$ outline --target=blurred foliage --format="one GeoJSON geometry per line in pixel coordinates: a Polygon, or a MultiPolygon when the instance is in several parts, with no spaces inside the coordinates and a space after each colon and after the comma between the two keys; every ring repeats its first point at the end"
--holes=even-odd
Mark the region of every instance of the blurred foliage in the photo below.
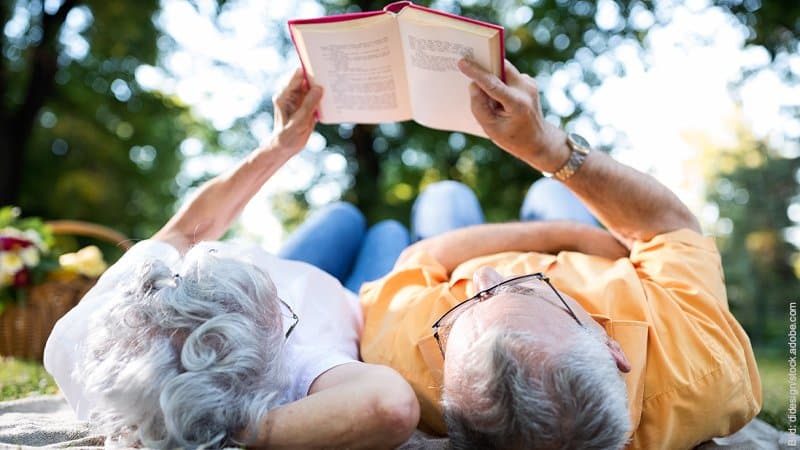
{"type": "Polygon", "coordinates": [[[45,370],[40,363],[12,358],[0,356],[0,401],[12,400],[35,395],[57,394],[59,390],[53,379],[45,370]]]}
{"type": "MultiPolygon", "coordinates": [[[[384,125],[318,126],[316,130],[324,136],[329,151],[338,152],[346,158],[351,181],[342,198],[359,206],[371,221],[393,218],[407,223],[413,198],[428,184],[445,179],[459,180],[473,188],[486,213],[487,220],[498,221],[516,219],[525,191],[540,175],[524,164],[499,149],[485,139],[463,134],[429,129],[412,122],[384,125]]],[[[524,73],[551,73],[568,65],[577,73],[581,84],[596,85],[600,81],[590,69],[591,59],[627,39],[638,41],[644,32],[622,20],[614,28],[602,29],[595,22],[596,3],[584,1],[542,0],[533,5],[517,0],[495,0],[464,3],[417,1],[418,4],[502,25],[506,28],[506,57],[524,73]]],[[[334,14],[382,9],[384,1],[359,0],[355,1],[323,0],[327,13],[334,14]]],[[[278,205],[285,221],[298,224],[308,207],[307,199],[301,195],[284,196],[278,205]]],[[[651,2],[622,1],[622,18],[634,8],[652,8],[651,2]]],[[[563,124],[580,112],[578,100],[572,99],[576,107],[572,113],[560,118],[563,124]]],[[[324,181],[327,175],[320,169],[317,181],[324,181]]],[[[542,98],[543,108],[550,109],[546,99],[542,98]]]]}
{"type": "Polygon", "coordinates": [[[78,218],[108,225],[133,237],[146,237],[169,218],[176,198],[190,186],[175,182],[182,158],[179,148],[185,137],[194,136],[205,142],[207,150],[216,150],[216,131],[193,116],[187,106],[159,93],[145,90],[136,82],[135,73],[139,66],[156,64],[159,50],[160,35],[152,18],[160,6],[157,0],[124,1],[68,0],[57,2],[31,0],[4,1],[0,8],[0,24],[6,25],[0,39],[3,54],[0,64],[0,89],[3,95],[0,104],[0,204],[18,204],[26,215],[35,215],[50,219],[78,218]]]}
{"type": "MultiPolygon", "coordinates": [[[[135,238],[146,237],[168,218],[176,200],[203,179],[175,179],[183,159],[179,146],[189,136],[198,138],[205,152],[242,150],[256,143],[249,127],[254,120],[266,120],[272,111],[267,87],[261,106],[251,116],[239,118],[231,129],[218,132],[193,116],[177,99],[143,89],[136,80],[136,71],[144,65],[156,65],[177,46],[155,20],[163,4],[155,0],[11,0],[0,5],[2,57],[0,61],[0,204],[20,204],[25,214],[53,218],[79,218],[109,225],[135,238]]],[[[372,221],[391,217],[407,222],[412,200],[427,184],[443,179],[461,180],[475,189],[490,221],[514,219],[526,188],[540,175],[482,138],[428,129],[411,122],[397,124],[321,126],[317,129],[324,138],[323,149],[303,154],[315,167],[314,177],[305,189],[283,193],[273,200],[278,215],[290,228],[305,218],[314,186],[337,186],[343,198],[359,206],[372,221]],[[345,161],[344,173],[330,170],[325,162],[333,155],[345,161]]],[[[612,52],[624,44],[646,58],[642,45],[651,26],[669,22],[672,9],[681,2],[670,0],[449,0],[418,1],[419,4],[504,25],[508,59],[546,84],[549,74],[566,71],[571,81],[562,91],[567,104],[555,113],[545,96],[542,101],[549,119],[568,125],[582,114],[587,95],[604,77],[595,64],[601,57],[611,65],[611,72],[622,75],[625,68],[612,52]]],[[[797,49],[800,5],[776,0],[714,0],[710,5],[727,11],[749,30],[748,43],[765,46],[775,60],[797,49]]],[[[363,0],[319,0],[328,14],[381,9],[387,1],[363,0]]],[[[264,27],[272,31],[266,44],[286,55],[294,54],[285,23],[265,19],[264,27]]],[[[209,1],[186,0],[198,9],[208,10],[209,1]]],[[[210,1],[218,14],[228,6],[224,0],[210,1]]],[[[607,147],[616,142],[613,136],[593,144],[607,147]]],[[[783,76],[795,76],[783,64],[783,76]]]]}
{"type": "Polygon", "coordinates": [[[787,213],[791,205],[800,206],[800,191],[797,179],[800,169],[800,157],[788,158],[780,155],[765,142],[754,139],[745,133],[740,133],[737,147],[713,150],[708,160],[714,171],[709,179],[708,200],[718,207],[719,215],[716,228],[717,240],[722,256],[729,302],[732,311],[741,322],[756,345],[767,346],[785,345],[789,301],[796,301],[800,286],[800,251],[786,238],[791,226],[796,226],[787,213]]]}
{"type": "Polygon", "coordinates": [[[719,0],[714,2],[734,15],[743,24],[747,26],[749,33],[747,43],[762,46],[771,52],[773,56],[781,52],[796,53],[800,31],[800,2],[792,1],[731,0],[719,0]]]}
{"type": "MultiPolygon", "coordinates": [[[[486,212],[487,221],[514,220],[526,190],[540,175],[482,138],[430,129],[411,122],[397,124],[318,126],[317,131],[325,138],[327,149],[316,156],[317,173],[313,183],[331,183],[340,176],[325,171],[324,158],[332,152],[346,157],[349,178],[344,182],[343,198],[359,206],[371,221],[393,218],[407,223],[413,198],[429,183],[444,179],[462,181],[473,188],[486,212]]],[[[442,0],[415,2],[422,5],[503,25],[506,30],[506,57],[523,72],[547,76],[563,69],[572,79],[563,93],[573,107],[554,115],[545,95],[541,99],[547,118],[566,126],[583,112],[585,92],[600,84],[602,77],[595,65],[598,56],[603,55],[613,66],[612,72],[622,75],[625,67],[610,54],[612,50],[623,44],[634,47],[644,59],[642,43],[651,25],[669,22],[672,2],[666,1],[619,0],[600,2],[580,0],[476,0],[460,2],[442,0]],[[611,20],[597,20],[598,9],[603,6],[612,11],[611,20]]],[[[748,42],[766,46],[773,56],[790,51],[797,46],[800,26],[800,6],[779,1],[727,0],[713,3],[734,15],[749,31],[748,42]]],[[[279,216],[289,228],[301,222],[310,206],[307,191],[283,194],[274,202],[279,216]]],[[[321,0],[328,15],[381,9],[387,2],[370,0],[321,0]]],[[[594,144],[606,150],[617,138],[594,144]]],[[[793,76],[787,67],[785,77],[793,76]]]]}
{"type": "Polygon", "coordinates": [[[794,424],[788,420],[787,412],[789,408],[789,386],[787,374],[788,368],[785,356],[776,354],[756,348],[757,364],[763,389],[763,399],[762,410],[757,417],[781,430],[786,430],[794,424]]]}

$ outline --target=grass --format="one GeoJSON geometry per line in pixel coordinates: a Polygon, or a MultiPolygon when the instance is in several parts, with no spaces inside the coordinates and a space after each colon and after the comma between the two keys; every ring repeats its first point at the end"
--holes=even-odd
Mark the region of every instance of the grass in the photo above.
{"type": "MultiPolygon", "coordinates": [[[[763,408],[758,417],[768,423],[782,430],[786,430],[788,426],[787,412],[788,408],[788,367],[786,359],[781,355],[775,352],[757,350],[758,364],[761,377],[763,392],[763,408]]],[[[4,357],[0,357],[0,401],[17,399],[33,395],[53,394],[59,392],[58,388],[51,377],[39,363],[4,357]]]]}
{"type": "Polygon", "coordinates": [[[0,401],[17,399],[33,395],[54,394],[60,392],[51,376],[46,372],[40,363],[21,360],[0,356],[0,401]]]}
{"type": "Polygon", "coordinates": [[[784,355],[769,351],[756,349],[759,370],[761,377],[763,400],[762,410],[758,417],[768,423],[782,430],[787,430],[789,423],[787,415],[789,405],[788,384],[788,363],[784,355]]]}

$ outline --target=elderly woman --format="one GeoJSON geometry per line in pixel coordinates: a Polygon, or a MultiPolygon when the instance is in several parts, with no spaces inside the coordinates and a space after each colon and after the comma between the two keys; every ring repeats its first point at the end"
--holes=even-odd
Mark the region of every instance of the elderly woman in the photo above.
{"type": "MultiPolygon", "coordinates": [[[[358,249],[324,255],[334,242],[359,240],[363,220],[352,207],[334,206],[302,228],[299,238],[292,238],[283,256],[338,267],[339,280],[315,266],[270,255],[254,245],[216,242],[248,201],[275,172],[304,146],[314,126],[314,113],[322,94],[320,87],[306,87],[300,70],[275,98],[274,138],[230,171],[209,181],[152,239],[139,242],[103,275],[86,297],[56,325],[45,349],[45,366],[54,377],[79,418],[95,422],[111,444],[136,444],[160,448],[238,445],[305,448],[326,447],[393,447],[407,440],[418,422],[419,407],[411,387],[392,369],[358,362],[358,337],[363,323],[357,298],[340,284],[340,280],[357,288],[359,282],[382,274],[368,271],[390,269],[394,258],[374,264],[355,261],[356,269],[345,278],[358,249]],[[324,226],[342,229],[346,236],[333,236],[320,242],[324,226]]],[[[368,232],[360,255],[370,257],[368,232]]]]}

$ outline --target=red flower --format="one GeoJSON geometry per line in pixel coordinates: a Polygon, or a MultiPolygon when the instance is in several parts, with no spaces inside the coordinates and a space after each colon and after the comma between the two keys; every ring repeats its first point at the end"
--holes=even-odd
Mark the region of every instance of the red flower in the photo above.
{"type": "Polygon", "coordinates": [[[33,243],[27,240],[9,236],[0,236],[0,251],[7,251],[17,249],[23,249],[34,245],[33,243]]]}
{"type": "Polygon", "coordinates": [[[14,275],[13,285],[15,288],[19,288],[27,286],[30,282],[30,275],[27,268],[21,270],[14,275]]]}

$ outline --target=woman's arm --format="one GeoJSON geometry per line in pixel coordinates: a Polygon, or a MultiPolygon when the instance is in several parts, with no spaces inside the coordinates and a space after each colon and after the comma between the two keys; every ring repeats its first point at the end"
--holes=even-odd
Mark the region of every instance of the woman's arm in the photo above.
{"type": "Polygon", "coordinates": [[[563,221],[525,222],[478,225],[455,230],[417,242],[405,250],[398,259],[397,264],[402,264],[404,260],[417,251],[427,251],[450,272],[460,264],[476,257],[510,251],[550,253],[555,254],[561,251],[574,251],[614,259],[628,256],[628,250],[608,232],[599,228],[575,222],[563,221]]]}
{"type": "Polygon", "coordinates": [[[254,151],[234,168],[206,182],[197,192],[152,238],[172,244],[183,254],[193,243],[205,240],[215,240],[222,236],[247,203],[261,187],[282,165],[303,148],[314,127],[314,113],[321,97],[321,87],[310,88],[304,84],[302,70],[298,69],[284,89],[273,98],[275,113],[274,133],[271,142],[254,151]]]}
{"type": "Polygon", "coordinates": [[[405,442],[412,434],[419,420],[419,405],[411,386],[390,367],[354,362],[335,367],[320,375],[312,384],[307,397],[271,410],[253,436],[244,440],[248,447],[278,449],[357,448],[394,448],[405,442]]]}

